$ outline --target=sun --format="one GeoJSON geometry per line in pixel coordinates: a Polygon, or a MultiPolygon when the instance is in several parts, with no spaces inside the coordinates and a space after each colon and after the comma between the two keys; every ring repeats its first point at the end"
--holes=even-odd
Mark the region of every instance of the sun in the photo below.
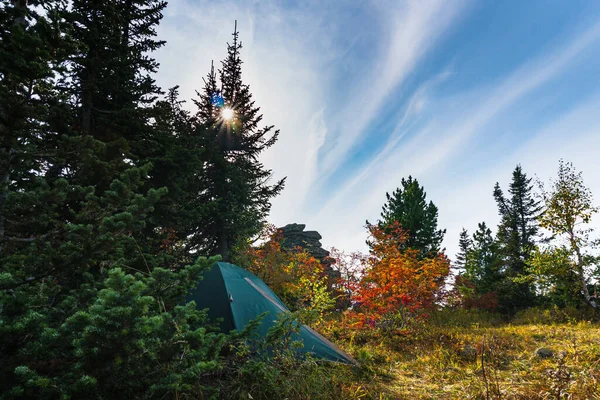
{"type": "Polygon", "coordinates": [[[224,108],[223,108],[221,112],[221,117],[224,119],[222,120],[228,121],[232,120],[234,116],[234,112],[233,109],[226,107],[224,108]]]}

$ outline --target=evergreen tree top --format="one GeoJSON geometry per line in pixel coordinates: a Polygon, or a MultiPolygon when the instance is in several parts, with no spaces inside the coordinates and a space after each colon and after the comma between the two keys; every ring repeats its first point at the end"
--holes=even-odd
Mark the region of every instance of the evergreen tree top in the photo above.
{"type": "Polygon", "coordinates": [[[218,71],[219,82],[217,82],[217,75],[212,64],[210,72],[204,81],[205,85],[202,93],[198,93],[199,99],[194,101],[198,107],[197,117],[198,123],[212,130],[221,151],[230,153],[230,157],[244,158],[254,163],[258,161],[258,156],[265,150],[274,145],[278,138],[279,130],[274,130],[274,126],[261,126],[263,117],[252,96],[249,85],[243,83],[241,70],[242,62],[240,52],[242,48],[236,21],[233,34],[233,41],[227,44],[227,55],[218,71]],[[214,100],[215,95],[222,99],[223,104],[217,104],[214,100]],[[225,117],[225,112],[230,114],[225,117]]]}
{"type": "Polygon", "coordinates": [[[279,132],[272,126],[261,126],[263,117],[253,98],[248,85],[243,83],[241,68],[242,62],[240,52],[242,48],[236,22],[234,28],[233,41],[227,44],[227,54],[216,74],[213,63],[208,75],[204,80],[204,87],[195,103],[198,108],[195,121],[196,134],[201,139],[203,146],[207,149],[205,165],[207,188],[199,197],[206,202],[214,202],[215,208],[214,215],[205,228],[206,234],[210,239],[201,244],[210,254],[220,253],[226,260],[230,249],[240,237],[249,237],[260,232],[270,208],[271,199],[283,190],[284,179],[271,184],[272,172],[259,161],[260,154],[276,142],[279,132]]]}
{"type": "Polygon", "coordinates": [[[462,228],[461,232],[459,236],[459,251],[456,255],[456,266],[459,270],[464,269],[467,261],[468,253],[470,250],[472,245],[472,241],[470,236],[465,228],[462,228]]]}
{"type": "Polygon", "coordinates": [[[240,56],[240,52],[242,48],[242,44],[239,40],[239,33],[237,29],[237,19],[234,26],[233,39],[231,44],[227,42],[227,57],[222,62],[222,67],[219,71],[221,83],[221,91],[225,99],[231,104],[236,104],[236,97],[242,89],[241,65],[243,63],[240,56]]]}
{"type": "Polygon", "coordinates": [[[522,170],[521,166],[517,165],[512,175],[512,179],[508,191],[509,197],[505,196],[498,183],[495,184],[493,194],[496,201],[501,219],[499,226],[498,233],[501,244],[506,249],[512,248],[514,250],[508,250],[514,259],[526,257],[533,248],[538,231],[538,219],[542,209],[540,201],[536,199],[533,189],[532,179],[528,177],[522,170]]]}
{"type": "Polygon", "coordinates": [[[419,183],[417,179],[410,176],[406,179],[402,178],[401,183],[401,187],[397,188],[392,194],[386,193],[386,198],[387,202],[382,207],[381,219],[378,224],[382,227],[388,226],[394,222],[399,222],[403,229],[408,232],[409,238],[403,246],[418,249],[423,257],[430,256],[439,253],[445,230],[437,230],[438,209],[432,201],[427,202],[425,190],[419,183]]]}

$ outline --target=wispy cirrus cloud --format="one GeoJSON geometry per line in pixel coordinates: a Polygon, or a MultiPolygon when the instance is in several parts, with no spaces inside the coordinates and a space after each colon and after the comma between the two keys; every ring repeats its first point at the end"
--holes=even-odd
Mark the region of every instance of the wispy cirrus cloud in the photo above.
{"type": "MultiPolygon", "coordinates": [[[[443,201],[439,202],[440,208],[440,224],[448,228],[446,244],[449,256],[454,256],[458,250],[458,237],[462,228],[468,228],[472,234],[477,227],[477,223],[485,221],[492,230],[499,221],[496,205],[492,196],[492,189],[494,182],[499,182],[504,189],[508,186],[512,171],[517,164],[521,164],[524,170],[533,180],[536,191],[535,181],[548,182],[556,176],[559,158],[573,162],[576,169],[583,172],[584,182],[594,195],[595,204],[600,204],[600,177],[598,169],[599,163],[597,153],[600,146],[600,119],[597,111],[600,106],[600,96],[587,100],[552,119],[536,130],[513,152],[502,157],[500,151],[496,152],[497,162],[474,174],[462,184],[455,187],[447,186],[443,189],[444,193],[443,201]]],[[[600,235],[600,214],[593,218],[591,225],[600,235]]]]}
{"type": "MultiPolygon", "coordinates": [[[[430,109],[423,111],[428,122],[419,130],[412,132],[407,128],[406,114],[399,118],[398,128],[382,149],[366,167],[361,167],[355,178],[340,187],[311,222],[318,226],[320,220],[329,220],[328,224],[322,227],[327,236],[337,235],[337,240],[364,248],[365,233],[362,225],[366,219],[375,219],[384,200],[384,194],[398,186],[401,178],[411,174],[418,177],[440,209],[440,225],[449,229],[445,244],[452,254],[461,226],[475,226],[473,215],[479,221],[487,219],[495,222],[497,212],[491,196],[491,186],[499,179],[497,166],[502,165],[503,178],[508,178],[516,163],[531,160],[544,166],[551,160],[555,164],[559,156],[579,158],[575,152],[566,150],[568,146],[558,141],[560,136],[568,137],[564,122],[560,122],[561,129],[554,133],[555,145],[538,158],[532,146],[519,152],[522,160],[496,153],[496,165],[480,165],[471,174],[481,176],[483,171],[491,171],[475,184],[466,177],[455,176],[451,167],[453,160],[470,156],[464,150],[470,146],[470,139],[484,132],[488,125],[504,112],[559,76],[583,53],[593,51],[600,41],[600,24],[595,24],[584,29],[563,44],[529,60],[494,86],[488,84],[467,94],[457,93],[441,100],[430,99],[430,109]],[[449,104],[454,104],[451,112],[445,112],[443,108],[449,104]],[[528,157],[522,155],[532,152],[528,157]],[[404,137],[409,132],[409,137],[404,137]]],[[[588,112],[585,120],[597,129],[600,125],[600,119],[588,112]]],[[[523,145],[519,139],[511,138],[515,151],[523,145]]],[[[587,163],[581,166],[586,170],[592,169],[591,159],[587,159],[587,163]]],[[[567,120],[574,122],[574,115],[581,117],[583,112],[576,112],[567,120]]],[[[522,140],[535,136],[532,131],[522,140]]],[[[545,127],[545,132],[551,130],[551,125],[545,127]]]]}
{"type": "Polygon", "coordinates": [[[302,211],[298,205],[306,192],[316,164],[316,151],[321,146],[326,129],[323,120],[323,88],[328,76],[314,72],[324,69],[324,64],[339,51],[332,43],[334,31],[322,21],[334,9],[319,8],[317,13],[312,7],[299,7],[288,9],[278,2],[246,3],[226,0],[217,2],[176,0],[169,2],[159,33],[160,37],[167,40],[167,46],[158,52],[158,59],[161,65],[158,81],[162,87],[181,85],[182,98],[190,100],[203,86],[202,78],[208,73],[212,60],[218,69],[226,53],[226,43],[231,41],[231,34],[236,19],[243,46],[242,53],[244,82],[250,85],[256,104],[260,106],[266,124],[272,124],[281,131],[279,140],[272,149],[263,154],[262,161],[274,171],[274,178],[288,177],[286,189],[278,201],[286,206],[274,209],[271,218],[276,223],[283,223],[290,218],[301,218],[302,211]],[[290,217],[290,210],[295,210],[294,217],[290,217]]]}
{"type": "Polygon", "coordinates": [[[315,211],[304,201],[317,193],[326,177],[347,160],[347,152],[364,136],[366,127],[390,94],[402,83],[440,36],[459,15],[466,2],[462,0],[451,4],[442,0],[358,3],[355,9],[336,3],[309,2],[302,5],[289,6],[277,1],[246,4],[230,0],[219,2],[177,0],[170,3],[160,33],[168,41],[168,46],[158,54],[162,65],[159,82],[164,86],[181,85],[183,98],[190,98],[203,86],[202,78],[208,71],[212,59],[217,67],[225,54],[225,42],[230,40],[233,20],[237,19],[244,47],[242,54],[244,62],[243,77],[250,85],[257,103],[265,115],[265,121],[281,130],[280,141],[262,157],[266,165],[274,170],[276,177],[288,176],[285,192],[274,203],[271,218],[277,224],[309,218],[315,211]],[[357,42],[373,50],[368,58],[357,57],[357,42]],[[340,63],[351,64],[348,78],[340,80],[340,63]]]}
{"type": "Polygon", "coordinates": [[[416,2],[386,2],[377,6],[380,33],[374,46],[379,46],[380,51],[369,63],[368,71],[350,92],[352,97],[346,99],[344,103],[334,103],[343,109],[338,119],[331,122],[331,128],[328,132],[328,146],[324,146],[320,155],[322,162],[319,167],[321,179],[326,178],[347,159],[348,153],[367,133],[368,124],[377,116],[385,102],[393,92],[399,90],[402,83],[418,65],[423,56],[434,47],[440,37],[461,14],[467,4],[465,1],[451,2],[440,0],[428,0],[416,2]]]}
{"type": "Polygon", "coordinates": [[[496,212],[490,190],[497,179],[505,186],[517,161],[531,174],[550,168],[561,157],[573,159],[593,182],[600,182],[591,149],[600,145],[594,133],[600,122],[587,98],[600,99],[600,57],[593,56],[600,48],[600,8],[591,3],[580,11],[571,7],[538,3],[485,3],[441,0],[403,1],[326,2],[311,0],[296,3],[268,0],[259,2],[171,0],[159,33],[169,44],[158,56],[162,66],[158,81],[164,87],[180,84],[183,98],[192,98],[214,59],[218,67],[233,28],[233,19],[237,19],[243,43],[243,79],[249,84],[266,122],[281,129],[280,140],[261,159],[279,177],[288,176],[286,190],[274,201],[270,221],[278,225],[299,221],[323,233],[325,244],[352,250],[364,248],[364,220],[377,218],[386,193],[395,189],[405,175],[416,175],[440,210],[440,226],[448,229],[445,243],[452,256],[461,226],[474,229],[477,221],[487,220],[494,226],[496,212]],[[577,148],[584,148],[585,157],[577,155],[577,148]],[[578,129],[569,135],[569,125],[578,129]],[[530,17],[537,21],[532,29],[530,17]]]}

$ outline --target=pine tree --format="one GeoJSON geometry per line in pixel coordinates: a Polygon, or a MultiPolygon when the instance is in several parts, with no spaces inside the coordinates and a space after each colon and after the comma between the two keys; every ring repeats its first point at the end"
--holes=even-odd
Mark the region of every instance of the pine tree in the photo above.
{"type": "Polygon", "coordinates": [[[467,230],[464,227],[461,231],[459,238],[459,251],[456,255],[455,267],[458,269],[459,273],[466,270],[465,269],[468,258],[469,251],[471,250],[472,242],[467,230]]]}
{"type": "Polygon", "coordinates": [[[478,228],[473,235],[472,240],[465,235],[461,239],[470,244],[465,256],[464,273],[458,275],[455,284],[454,293],[456,293],[459,301],[462,306],[468,308],[495,309],[498,305],[500,284],[502,279],[500,274],[501,260],[498,251],[497,244],[492,235],[491,231],[484,222],[478,224],[478,228]]]}
{"type": "Polygon", "coordinates": [[[26,2],[13,2],[12,5],[4,4],[0,10],[0,253],[11,242],[17,242],[30,237],[20,237],[21,226],[29,226],[35,222],[28,218],[14,218],[9,213],[10,203],[25,203],[23,192],[27,190],[38,190],[38,197],[43,197],[44,188],[39,185],[39,176],[48,166],[49,161],[56,156],[56,136],[50,128],[60,116],[60,103],[62,94],[54,88],[54,71],[63,68],[64,53],[57,33],[62,26],[60,21],[50,19],[54,14],[52,4],[45,5],[42,14],[26,6],[26,2]]]}
{"type": "Polygon", "coordinates": [[[423,187],[419,185],[418,181],[410,176],[406,179],[402,179],[401,183],[402,187],[397,189],[392,194],[386,193],[387,201],[382,208],[381,219],[378,225],[383,228],[397,222],[408,232],[409,238],[401,246],[402,249],[411,248],[419,250],[420,257],[429,257],[434,256],[439,253],[441,244],[446,231],[437,229],[438,208],[432,202],[426,203],[426,194],[423,187]]]}
{"type": "Polygon", "coordinates": [[[506,278],[505,286],[511,294],[507,294],[507,309],[515,310],[533,305],[535,298],[532,288],[526,283],[513,283],[511,278],[516,278],[524,274],[526,265],[536,245],[536,237],[539,229],[538,224],[538,219],[541,209],[539,202],[534,198],[532,181],[522,170],[521,165],[516,166],[509,189],[510,198],[505,196],[497,182],[494,188],[494,197],[496,201],[501,219],[498,229],[497,237],[504,265],[503,273],[506,278]]]}
{"type": "MultiPolygon", "coordinates": [[[[156,215],[157,206],[168,190],[147,179],[153,168],[146,154],[155,154],[159,142],[169,147],[168,156],[177,150],[158,127],[167,117],[151,124],[150,115],[161,117],[160,108],[147,103],[156,91],[148,74],[155,62],[146,54],[158,43],[152,39],[164,3],[138,1],[74,2],[68,6],[62,1],[44,2],[45,12],[38,14],[21,1],[0,8],[0,91],[0,124],[2,148],[11,161],[3,164],[0,215],[4,229],[0,242],[0,392],[6,398],[86,398],[92,393],[98,398],[168,397],[180,392],[199,398],[203,387],[197,376],[218,369],[218,353],[225,336],[211,332],[204,313],[181,303],[185,294],[212,260],[199,259],[184,266],[185,260],[173,263],[172,246],[162,246],[154,230],[164,224],[164,215],[156,215]]],[[[171,118],[172,123],[182,130],[178,116],[171,118]]]]}
{"type": "Polygon", "coordinates": [[[211,215],[214,210],[210,200],[202,198],[206,183],[206,170],[204,164],[206,150],[202,145],[202,140],[194,131],[192,115],[183,108],[183,101],[179,100],[178,87],[170,88],[167,95],[155,104],[153,112],[154,118],[152,133],[144,139],[144,159],[152,164],[153,168],[145,187],[150,188],[166,188],[169,194],[163,197],[155,204],[152,218],[147,220],[145,231],[146,237],[158,236],[158,247],[150,250],[155,253],[165,248],[177,263],[193,261],[189,257],[189,237],[200,232],[198,224],[203,222],[207,215],[211,215]]]}
{"type": "Polygon", "coordinates": [[[473,233],[472,247],[467,256],[467,261],[465,265],[466,275],[469,279],[475,283],[479,294],[488,293],[497,290],[496,285],[501,278],[499,271],[500,267],[500,257],[497,243],[493,238],[491,229],[488,228],[484,221],[478,224],[478,229],[473,233]]]}
{"type": "Polygon", "coordinates": [[[204,90],[196,102],[199,109],[197,116],[197,128],[205,138],[204,146],[207,150],[206,171],[208,179],[206,192],[201,195],[215,204],[215,212],[202,224],[206,231],[195,236],[194,242],[199,250],[212,254],[219,253],[225,260],[229,259],[230,250],[238,240],[259,234],[264,224],[270,208],[271,199],[282,191],[285,179],[269,185],[272,174],[258,159],[261,153],[270,147],[276,142],[279,132],[272,126],[261,127],[262,116],[259,108],[255,106],[249,86],[242,82],[240,51],[242,47],[236,25],[232,43],[227,45],[227,55],[218,74],[222,89],[217,89],[216,75],[212,67],[205,84],[204,90]],[[222,96],[224,102],[222,106],[212,101],[217,96],[222,96]]]}

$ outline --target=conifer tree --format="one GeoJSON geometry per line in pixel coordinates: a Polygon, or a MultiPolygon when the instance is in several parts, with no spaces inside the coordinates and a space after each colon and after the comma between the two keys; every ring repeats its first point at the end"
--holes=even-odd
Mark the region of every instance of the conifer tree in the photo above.
{"type": "Polygon", "coordinates": [[[197,115],[197,129],[201,131],[205,141],[207,185],[202,197],[211,201],[216,209],[203,225],[205,232],[197,234],[194,240],[199,249],[210,254],[220,254],[225,260],[229,259],[230,250],[238,240],[259,234],[270,209],[271,199],[282,191],[285,179],[271,184],[272,171],[265,168],[259,160],[260,154],[276,143],[279,131],[272,126],[261,126],[262,117],[259,107],[255,106],[249,86],[242,81],[240,52],[242,48],[236,23],[232,43],[227,45],[227,55],[219,71],[220,89],[218,89],[217,78],[213,67],[205,81],[205,87],[196,103],[199,109],[197,115]],[[214,97],[222,97],[223,105],[214,101],[214,97]]]}
{"type": "Polygon", "coordinates": [[[49,161],[56,156],[56,136],[51,129],[55,119],[59,119],[61,95],[54,87],[54,72],[63,67],[64,55],[60,40],[56,39],[61,22],[49,19],[54,16],[53,4],[46,4],[41,13],[27,7],[26,2],[14,2],[10,5],[4,3],[0,9],[0,253],[11,242],[15,242],[25,238],[19,236],[20,232],[19,226],[29,225],[35,222],[27,218],[15,218],[9,215],[10,203],[23,203],[23,195],[26,190],[35,190],[40,198],[44,196],[45,189],[39,186],[39,176],[48,166],[49,161]]]}
{"type": "MultiPolygon", "coordinates": [[[[69,7],[62,1],[42,2],[45,12],[38,14],[21,1],[0,7],[0,92],[0,129],[3,151],[13,158],[3,165],[0,213],[4,227],[0,250],[0,391],[7,398],[88,398],[92,392],[96,398],[135,398],[166,397],[184,392],[200,398],[203,386],[197,377],[218,367],[218,352],[225,336],[211,332],[204,313],[181,303],[186,292],[212,260],[199,259],[184,266],[185,260],[172,264],[171,246],[160,246],[154,234],[161,221],[155,207],[168,191],[148,179],[152,166],[146,154],[154,154],[161,130],[149,118],[161,108],[147,105],[156,91],[148,74],[155,63],[146,53],[158,43],[152,39],[164,3],[148,1],[73,2],[69,7]],[[71,59],[67,69],[60,60],[71,59]]],[[[173,142],[161,142],[170,148],[173,142]]]]}
{"type": "MultiPolygon", "coordinates": [[[[162,18],[162,12],[167,3],[160,0],[137,0],[94,2],[74,0],[71,8],[62,10],[66,19],[72,23],[71,37],[75,50],[71,60],[70,76],[74,84],[70,86],[74,100],[74,123],[67,135],[69,148],[87,148],[85,152],[69,160],[72,181],[83,186],[94,185],[96,195],[101,195],[125,171],[136,167],[148,172],[147,167],[155,163],[152,174],[142,173],[147,176],[142,191],[172,189],[181,184],[181,180],[169,179],[170,185],[163,185],[170,172],[163,168],[176,150],[188,145],[185,141],[187,132],[181,132],[180,137],[168,137],[174,132],[166,132],[158,127],[164,115],[154,104],[161,91],[156,85],[152,75],[159,65],[149,54],[163,45],[164,41],[156,39],[156,27],[162,18]]],[[[159,211],[146,221],[142,234],[136,239],[139,250],[136,262],[137,267],[174,262],[170,253],[165,251],[165,242],[184,237],[188,232],[179,232],[174,220],[167,220],[166,205],[169,201],[163,195],[161,200],[157,200],[155,206],[159,211]]],[[[197,158],[187,153],[185,161],[198,164],[197,158]]]]}
{"type": "Polygon", "coordinates": [[[492,235],[492,232],[484,222],[478,224],[478,228],[473,234],[472,239],[463,237],[463,242],[469,242],[470,246],[466,252],[464,273],[458,275],[455,284],[455,291],[458,295],[463,307],[472,308],[495,309],[498,305],[501,287],[500,285],[501,281],[500,269],[501,265],[497,244],[492,235]]]}
{"type": "Polygon", "coordinates": [[[95,182],[109,182],[115,173],[128,166],[122,161],[127,158],[137,164],[142,155],[143,139],[149,135],[149,120],[152,116],[152,108],[144,106],[153,103],[160,92],[151,75],[156,71],[158,63],[146,54],[159,48],[164,42],[155,39],[155,28],[161,18],[166,2],[158,0],[137,0],[94,2],[75,0],[65,17],[73,22],[72,38],[77,50],[72,58],[73,95],[77,99],[78,121],[75,132],[107,144],[104,154],[95,171],[86,171],[95,182]]]}
{"type": "Polygon", "coordinates": [[[397,222],[406,230],[409,236],[407,240],[400,245],[402,249],[412,248],[419,250],[420,257],[432,257],[439,253],[441,244],[446,231],[437,229],[438,208],[431,201],[427,203],[424,188],[420,186],[417,180],[409,176],[407,180],[403,178],[401,182],[402,187],[397,189],[392,194],[386,193],[387,202],[383,205],[379,226],[383,228],[397,222]]]}
{"type": "Polygon", "coordinates": [[[208,215],[214,211],[210,200],[202,197],[206,184],[205,151],[201,138],[195,133],[193,125],[193,116],[183,108],[183,101],[179,100],[178,87],[170,88],[166,96],[155,104],[153,112],[154,116],[153,132],[144,139],[143,155],[145,160],[153,165],[152,172],[146,184],[146,188],[166,188],[169,194],[163,197],[156,203],[152,218],[147,220],[145,231],[146,237],[159,236],[159,249],[153,249],[154,252],[167,248],[172,256],[181,263],[183,260],[192,261],[189,257],[190,244],[189,237],[199,232],[204,233],[200,228],[208,215]]]}
{"type": "Polygon", "coordinates": [[[472,241],[467,231],[464,227],[461,231],[459,238],[459,251],[456,255],[455,267],[460,271],[465,271],[466,264],[468,259],[468,255],[472,245],[472,241]]]}
{"type": "Polygon", "coordinates": [[[487,226],[484,221],[478,224],[478,229],[473,233],[472,247],[467,255],[467,261],[465,265],[466,275],[470,280],[476,284],[478,293],[483,294],[497,290],[496,285],[500,279],[500,257],[498,247],[496,242],[492,235],[492,231],[487,226]]]}
{"type": "Polygon", "coordinates": [[[499,247],[503,260],[503,273],[506,278],[504,283],[507,290],[506,307],[513,311],[533,305],[535,298],[532,288],[526,283],[516,283],[511,280],[524,274],[526,265],[535,247],[537,234],[539,229],[538,219],[541,209],[539,202],[534,197],[532,181],[522,170],[518,164],[513,173],[513,177],[508,190],[510,197],[506,197],[497,182],[494,188],[494,197],[496,201],[501,219],[497,235],[499,247]]]}

